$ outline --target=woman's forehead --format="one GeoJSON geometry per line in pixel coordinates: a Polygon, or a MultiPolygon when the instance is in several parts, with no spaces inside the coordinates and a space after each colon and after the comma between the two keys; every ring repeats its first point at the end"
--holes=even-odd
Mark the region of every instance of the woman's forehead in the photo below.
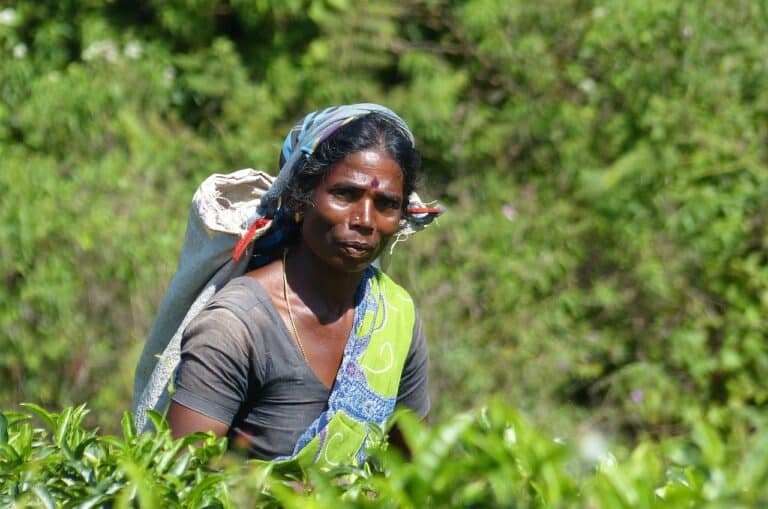
{"type": "Polygon", "coordinates": [[[329,172],[326,178],[327,182],[345,181],[374,188],[395,187],[402,188],[404,180],[402,169],[398,163],[385,153],[372,149],[357,152],[336,163],[329,172]]]}

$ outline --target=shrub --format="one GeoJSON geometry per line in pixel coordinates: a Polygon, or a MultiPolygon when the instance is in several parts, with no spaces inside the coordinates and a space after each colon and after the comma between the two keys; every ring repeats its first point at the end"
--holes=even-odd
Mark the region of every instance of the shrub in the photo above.
{"type": "Polygon", "coordinates": [[[395,418],[411,449],[411,459],[405,460],[401,452],[388,446],[380,431],[373,430],[375,438],[369,461],[360,466],[341,466],[331,470],[310,469],[298,475],[264,462],[250,461],[225,453],[226,439],[216,439],[209,434],[196,433],[174,442],[162,417],[151,415],[158,434],[135,435],[130,414],[123,416],[123,437],[108,436],[82,425],[86,405],[66,408],[60,413],[49,412],[35,405],[24,405],[25,412],[0,412],[0,504],[22,507],[349,507],[633,507],[758,507],[768,502],[768,435],[766,426],[727,444],[717,430],[705,421],[697,421],[690,437],[657,444],[646,442],[625,454],[597,435],[553,439],[538,431],[518,412],[500,401],[493,401],[475,412],[458,414],[429,429],[411,414],[400,414],[395,418]],[[33,414],[44,424],[39,428],[30,421],[33,414]]]}

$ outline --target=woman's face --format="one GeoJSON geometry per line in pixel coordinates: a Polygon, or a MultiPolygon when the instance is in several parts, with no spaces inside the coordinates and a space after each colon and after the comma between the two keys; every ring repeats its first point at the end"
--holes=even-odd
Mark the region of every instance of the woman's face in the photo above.
{"type": "Polygon", "coordinates": [[[399,164],[383,152],[374,148],[353,153],[334,165],[313,192],[314,205],[306,208],[301,230],[302,240],[314,254],[332,268],[350,272],[361,272],[378,256],[390,238],[398,230],[402,212],[404,177],[399,164]]]}

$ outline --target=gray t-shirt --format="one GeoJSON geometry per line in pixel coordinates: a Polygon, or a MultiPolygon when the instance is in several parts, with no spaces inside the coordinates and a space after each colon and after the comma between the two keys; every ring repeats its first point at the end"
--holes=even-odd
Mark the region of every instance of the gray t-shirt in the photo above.
{"type": "MultiPolygon", "coordinates": [[[[290,454],[301,433],[325,410],[330,391],[318,378],[306,362],[267,293],[254,278],[238,276],[217,293],[209,304],[187,327],[182,338],[181,357],[176,374],[173,401],[229,425],[230,447],[246,451],[251,456],[264,459],[290,454]]],[[[426,417],[430,406],[428,391],[428,352],[420,318],[417,313],[410,349],[404,365],[396,405],[410,408],[422,417],[426,417]]]]}

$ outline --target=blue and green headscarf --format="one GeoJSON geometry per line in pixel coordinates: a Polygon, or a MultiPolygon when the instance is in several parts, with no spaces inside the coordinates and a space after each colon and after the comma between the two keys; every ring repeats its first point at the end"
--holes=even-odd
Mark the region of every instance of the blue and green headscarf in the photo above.
{"type": "MultiPolygon", "coordinates": [[[[280,199],[287,187],[310,155],[325,141],[342,127],[357,119],[374,112],[389,121],[407,137],[414,148],[416,140],[404,120],[390,109],[374,103],[360,103],[358,104],[334,106],[308,114],[291,129],[282,145],[280,159],[280,171],[270,187],[261,197],[256,217],[252,218],[245,234],[235,248],[233,257],[237,260],[253,242],[253,251],[256,265],[267,263],[273,255],[261,255],[271,252],[273,248],[282,244],[296,229],[289,221],[271,221],[281,217],[285,213],[280,199]]],[[[408,204],[390,249],[398,242],[423,229],[444,211],[442,206],[434,204],[425,204],[414,191],[408,198],[408,204]]]]}
{"type": "Polygon", "coordinates": [[[310,113],[292,128],[283,142],[280,159],[281,165],[280,171],[276,179],[268,191],[261,199],[261,212],[266,217],[273,217],[277,210],[280,197],[287,187],[308,156],[313,154],[318,146],[333,135],[337,130],[355,120],[371,113],[376,113],[388,120],[401,131],[410,141],[415,148],[415,140],[405,121],[395,113],[386,107],[371,103],[359,103],[361,104],[334,106],[310,113]]]}

